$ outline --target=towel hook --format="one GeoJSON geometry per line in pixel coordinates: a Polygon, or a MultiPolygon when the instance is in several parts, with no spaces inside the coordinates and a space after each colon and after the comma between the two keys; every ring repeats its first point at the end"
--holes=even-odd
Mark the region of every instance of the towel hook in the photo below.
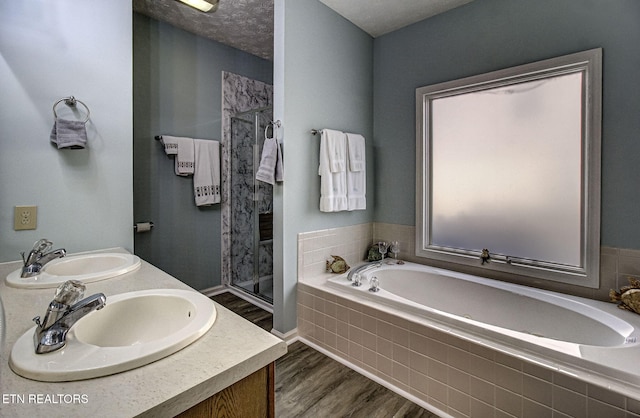
{"type": "Polygon", "coordinates": [[[54,116],[57,120],[58,116],[56,110],[57,105],[64,101],[66,105],[70,106],[71,107],[75,107],[77,103],[79,103],[85,107],[87,115],[83,122],[84,123],[85,123],[89,120],[90,116],[90,111],[88,107],[85,103],[80,100],[75,98],[74,96],[70,96],[70,97],[61,98],[54,104],[52,109],[54,114],[54,116]]]}

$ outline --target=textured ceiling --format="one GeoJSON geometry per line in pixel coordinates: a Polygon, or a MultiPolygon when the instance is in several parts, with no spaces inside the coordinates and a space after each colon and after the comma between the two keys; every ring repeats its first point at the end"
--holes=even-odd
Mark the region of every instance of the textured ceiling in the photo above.
{"type": "Polygon", "coordinates": [[[273,60],[273,0],[221,0],[218,9],[215,13],[203,13],[175,0],[133,0],[133,10],[137,12],[168,23],[176,27],[269,60],[273,60]]]}
{"type": "MultiPolygon", "coordinates": [[[[175,0],[133,0],[133,10],[195,34],[227,45],[268,60],[273,60],[273,23],[274,17],[273,0],[220,0],[219,7],[215,13],[202,13],[175,0]]],[[[408,25],[470,2],[471,0],[318,0],[326,5],[374,37],[396,30],[408,25]]]]}

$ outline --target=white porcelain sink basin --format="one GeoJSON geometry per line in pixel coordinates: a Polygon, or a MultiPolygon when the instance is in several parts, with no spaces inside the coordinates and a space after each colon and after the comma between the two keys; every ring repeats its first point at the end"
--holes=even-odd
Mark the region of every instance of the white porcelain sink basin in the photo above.
{"type": "Polygon", "coordinates": [[[141,263],[139,257],[129,254],[128,253],[89,253],[72,255],[52,260],[44,266],[41,273],[36,276],[24,278],[20,277],[21,270],[17,270],[9,274],[6,278],[7,285],[20,288],[53,288],[68,280],[77,280],[88,283],[111,278],[130,272],[138,268],[141,263]]]}
{"type": "Polygon", "coordinates": [[[195,291],[168,289],[155,289],[125,293],[107,297],[106,307],[91,313],[78,321],[68,333],[66,346],[59,350],[45,354],[35,354],[33,338],[35,326],[18,339],[11,351],[9,365],[14,372],[29,379],[54,382],[80,380],[114,374],[142,366],[175,353],[198,339],[210,329],[216,318],[215,306],[209,298],[195,291]]]}

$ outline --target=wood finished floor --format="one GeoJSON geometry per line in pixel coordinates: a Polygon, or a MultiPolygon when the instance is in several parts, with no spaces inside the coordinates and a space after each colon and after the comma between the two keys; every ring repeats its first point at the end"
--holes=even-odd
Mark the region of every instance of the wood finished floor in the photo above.
{"type": "MultiPolygon", "coordinates": [[[[295,342],[288,347],[288,353],[276,362],[276,418],[308,417],[331,418],[335,417],[372,418],[402,417],[421,418],[438,418],[437,416],[345,366],[300,342],[295,342]]],[[[271,314],[230,293],[225,293],[211,297],[217,302],[269,332],[272,328],[272,318],[271,314]]]]}

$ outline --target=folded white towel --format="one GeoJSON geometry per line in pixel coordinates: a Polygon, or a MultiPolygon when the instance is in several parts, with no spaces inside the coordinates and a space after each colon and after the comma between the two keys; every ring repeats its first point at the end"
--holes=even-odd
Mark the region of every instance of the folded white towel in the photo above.
{"type": "Polygon", "coordinates": [[[164,148],[165,153],[168,155],[176,155],[178,152],[178,139],[179,137],[164,135],[160,136],[160,140],[164,148]]]}
{"type": "Polygon", "coordinates": [[[324,129],[322,134],[325,138],[326,144],[328,152],[327,152],[329,163],[329,168],[332,173],[345,172],[347,167],[346,162],[347,149],[346,146],[346,135],[342,132],[328,129],[324,129]]]}
{"type": "Polygon", "coordinates": [[[366,154],[365,139],[362,135],[353,133],[347,133],[348,154],[349,168],[350,172],[355,172],[364,171],[366,168],[366,154]]]}
{"type": "Polygon", "coordinates": [[[194,139],[195,167],[193,180],[195,201],[196,206],[205,206],[220,203],[220,145],[218,141],[210,140],[194,139]]]}
{"type": "Polygon", "coordinates": [[[284,173],[282,155],[280,145],[276,138],[265,138],[260,164],[255,179],[274,185],[276,181],[282,182],[284,178],[284,173]]]}
{"type": "Polygon", "coordinates": [[[366,155],[365,138],[359,134],[347,133],[349,169],[347,172],[347,185],[348,211],[357,210],[366,210],[366,155]]]}
{"type": "Polygon", "coordinates": [[[194,150],[194,140],[191,138],[177,137],[178,150],[175,159],[175,174],[181,176],[188,176],[194,174],[195,157],[194,150]]]}
{"type": "Polygon", "coordinates": [[[330,158],[331,151],[335,152],[335,144],[342,144],[344,149],[337,152],[346,157],[346,139],[344,133],[327,129],[323,129],[320,141],[319,170],[319,174],[321,178],[320,210],[324,212],[334,212],[348,210],[347,189],[347,174],[345,170],[339,171],[333,171],[331,167],[330,158]],[[333,148],[329,146],[330,142],[334,144],[333,148]]]}

